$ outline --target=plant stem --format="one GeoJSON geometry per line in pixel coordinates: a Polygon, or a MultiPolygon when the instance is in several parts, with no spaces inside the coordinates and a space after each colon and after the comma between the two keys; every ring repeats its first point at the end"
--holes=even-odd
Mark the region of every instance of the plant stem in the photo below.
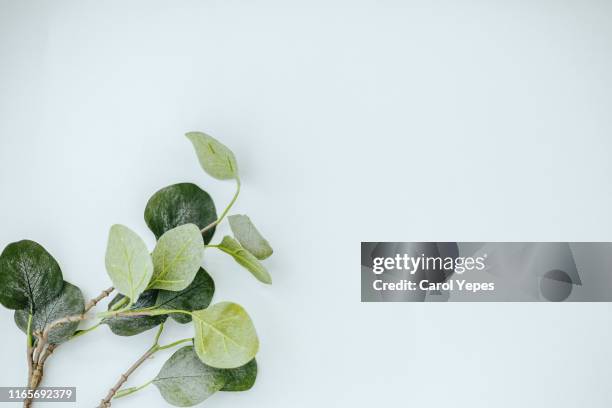
{"type": "Polygon", "coordinates": [[[117,303],[110,307],[110,310],[114,311],[119,309],[123,306],[127,304],[130,300],[129,298],[125,297],[122,298],[122,299],[117,302],[117,303]]]}
{"type": "Polygon", "coordinates": [[[32,318],[33,318],[32,314],[28,314],[27,333],[27,337],[26,341],[27,345],[27,359],[28,373],[27,386],[29,386],[32,378],[33,370],[33,350],[32,327],[32,318]]]}
{"type": "Polygon", "coordinates": [[[111,406],[111,401],[115,395],[127,380],[132,373],[150,357],[157,351],[157,345],[154,345],[141,356],[125,373],[121,375],[119,379],[116,383],[108,392],[104,399],[103,398],[97,408],[106,408],[111,406]]]}
{"type": "Polygon", "coordinates": [[[142,385],[137,387],[133,387],[125,389],[119,390],[112,399],[116,399],[124,397],[130,395],[139,391],[145,388],[150,385],[153,381],[154,380],[151,380],[146,383],[142,385]]]}
{"type": "Polygon", "coordinates": [[[102,318],[107,317],[124,316],[154,316],[175,313],[185,314],[191,316],[192,312],[187,311],[183,310],[173,309],[151,309],[147,308],[145,309],[140,309],[125,311],[120,310],[118,311],[112,311],[100,313],[99,312],[98,317],[102,318]]]}
{"type": "Polygon", "coordinates": [[[30,314],[28,316],[27,329],[27,333],[26,331],[27,337],[27,345],[28,347],[32,347],[33,343],[32,334],[32,324],[33,316],[34,315],[30,314]]]}
{"type": "Polygon", "coordinates": [[[42,334],[38,339],[38,344],[35,351],[36,355],[40,356],[42,352],[44,347],[48,342],[48,338],[51,330],[55,327],[59,325],[75,322],[79,322],[87,318],[87,313],[94,307],[103,299],[109,296],[114,289],[115,288],[111,287],[102,292],[102,293],[95,298],[91,299],[85,306],[83,313],[79,315],[67,316],[63,318],[56,320],[45,327],[45,328],[42,334]]]}
{"type": "Polygon", "coordinates": [[[193,340],[193,338],[186,338],[174,342],[164,346],[160,346],[158,347],[158,351],[160,350],[164,350],[186,342],[192,342],[193,340]]]}
{"type": "Polygon", "coordinates": [[[85,329],[79,330],[72,335],[69,339],[69,340],[73,340],[74,339],[90,332],[96,329],[101,326],[101,323],[98,323],[93,326],[89,328],[85,329]]]}
{"type": "Polygon", "coordinates": [[[203,233],[213,228],[221,222],[227,214],[236,201],[239,195],[241,187],[241,183],[239,178],[236,178],[237,188],[235,193],[232,199],[221,215],[217,220],[203,228],[201,231],[203,233]]]}
{"type": "MultiPolygon", "coordinates": [[[[29,379],[28,387],[33,390],[37,389],[42,380],[44,370],[44,366],[47,359],[58,346],[53,344],[48,344],[48,338],[51,330],[58,325],[85,320],[88,312],[93,308],[103,299],[107,297],[115,290],[111,287],[101,292],[101,294],[91,300],[85,305],[83,313],[79,315],[65,317],[57,320],[46,326],[42,333],[38,332],[34,333],[38,343],[32,351],[32,373],[29,379]]],[[[32,398],[24,400],[24,408],[32,407],[32,398]]]]}
{"type": "Polygon", "coordinates": [[[116,398],[120,398],[138,391],[149,385],[153,380],[139,387],[135,387],[126,389],[121,392],[120,389],[127,381],[130,375],[141,365],[156,352],[170,348],[188,341],[192,341],[194,338],[188,338],[179,340],[164,346],[160,346],[158,342],[164,328],[163,323],[162,323],[159,328],[154,340],[154,344],[133,364],[128,369],[125,373],[121,375],[119,379],[115,384],[108,392],[104,399],[103,398],[97,408],[107,408],[111,406],[112,399],[116,398]]]}
{"type": "Polygon", "coordinates": [[[158,346],[159,344],[159,339],[164,329],[164,322],[162,322],[159,326],[159,328],[156,334],[154,341],[154,346],[158,346]]]}

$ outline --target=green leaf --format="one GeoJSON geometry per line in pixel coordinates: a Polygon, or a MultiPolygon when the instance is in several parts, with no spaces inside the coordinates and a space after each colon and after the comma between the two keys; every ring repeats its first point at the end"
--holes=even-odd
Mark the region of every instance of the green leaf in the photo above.
{"type": "Polygon", "coordinates": [[[201,132],[189,132],[186,135],[193,145],[202,168],[212,177],[222,180],[238,178],[238,169],[235,157],[232,151],[213,137],[201,132]]]}
{"type": "Polygon", "coordinates": [[[35,242],[26,240],[8,244],[0,256],[0,303],[6,307],[14,310],[25,309],[33,314],[38,308],[43,306],[59,295],[63,286],[63,279],[61,269],[56,261],[42,246],[35,242]]]}
{"type": "MultiPolygon", "coordinates": [[[[145,211],[145,220],[148,226],[158,239],[166,232],[178,226],[191,223],[196,225],[201,229],[209,225],[217,220],[217,215],[214,203],[210,195],[194,184],[188,183],[182,183],[169,186],[162,189],[157,192],[149,199],[145,211]]],[[[212,228],[203,234],[205,243],[208,244],[214,235],[215,228],[212,228]]]]}
{"type": "Polygon", "coordinates": [[[194,224],[187,224],[175,228],[163,234],[159,240],[152,254],[154,269],[153,276],[149,285],[149,288],[161,289],[173,291],[179,291],[185,289],[192,282],[202,263],[204,252],[204,242],[199,228],[194,224]]]}
{"type": "Polygon", "coordinates": [[[249,217],[245,215],[233,215],[228,217],[229,224],[234,235],[241,245],[258,259],[261,260],[268,258],[273,252],[273,250],[268,242],[259,232],[251,221],[249,217]]]}
{"type": "MultiPolygon", "coordinates": [[[[190,285],[185,289],[179,292],[160,290],[157,299],[157,308],[162,309],[175,309],[190,311],[204,309],[208,307],[212,299],[215,289],[214,281],[204,269],[200,268],[190,285]]],[[[179,323],[189,323],[192,319],[190,315],[179,313],[173,313],[169,316],[179,323]]]]}
{"type": "MultiPolygon", "coordinates": [[[[62,289],[59,295],[54,299],[40,307],[33,313],[31,332],[42,331],[50,324],[59,319],[69,316],[81,315],[84,311],[84,305],[85,301],[80,289],[64,280],[62,289]]],[[[59,344],[68,340],[77,330],[79,323],[76,322],[56,326],[49,332],[49,342],[52,344],[59,344]]],[[[14,316],[15,322],[20,329],[25,333],[27,333],[29,310],[16,310],[14,316]]]]}
{"type": "Polygon", "coordinates": [[[162,396],[169,404],[180,407],[187,407],[199,404],[221,389],[225,383],[225,376],[221,371],[207,366],[202,363],[194,352],[192,346],[187,346],[178,350],[167,360],[154,380],[153,383],[159,390],[162,396]]]}
{"type": "Polygon", "coordinates": [[[113,225],[110,231],[105,260],[106,268],[115,288],[122,294],[131,299],[137,299],[140,294],[146,290],[153,273],[153,262],[147,246],[139,236],[128,228],[122,225],[113,225]]]}
{"type": "Polygon", "coordinates": [[[245,391],[252,388],[256,380],[258,370],[257,367],[257,363],[255,358],[245,365],[234,369],[221,369],[225,377],[226,382],[221,391],[245,391]]]}
{"type": "Polygon", "coordinates": [[[244,365],[254,358],[259,348],[259,341],[253,323],[245,310],[238,304],[227,302],[223,302],[214,305],[204,310],[195,311],[192,313],[195,332],[194,342],[196,352],[201,360],[207,365],[217,368],[236,368],[244,365]]]}
{"type": "Polygon", "coordinates": [[[271,277],[266,269],[255,256],[241,246],[240,243],[230,236],[225,236],[222,241],[218,246],[219,249],[233,257],[235,261],[247,269],[260,281],[267,284],[273,283],[271,277]]]}
{"type": "MultiPolygon", "coordinates": [[[[157,326],[166,320],[167,315],[157,315],[155,316],[118,316],[104,318],[100,323],[108,325],[113,333],[120,336],[134,336],[157,326]]],[[[157,290],[147,290],[141,294],[135,303],[131,306],[129,310],[133,310],[153,307],[156,303],[158,292],[157,290]]],[[[114,305],[125,297],[119,293],[108,305],[109,310],[114,305]]]]}

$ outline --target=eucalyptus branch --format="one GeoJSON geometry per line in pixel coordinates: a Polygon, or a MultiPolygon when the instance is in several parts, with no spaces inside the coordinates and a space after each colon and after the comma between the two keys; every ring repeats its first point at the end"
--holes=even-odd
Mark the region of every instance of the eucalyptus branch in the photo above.
{"type": "Polygon", "coordinates": [[[104,399],[103,398],[97,408],[106,408],[111,406],[111,401],[115,395],[127,380],[132,373],[150,357],[157,351],[155,345],[148,350],[123,374],[122,374],[117,382],[108,392],[104,399]]]}
{"type": "Polygon", "coordinates": [[[60,325],[75,322],[79,322],[87,318],[87,313],[99,303],[103,299],[109,296],[114,291],[114,287],[110,287],[102,291],[100,295],[90,300],[85,306],[83,313],[78,315],[68,316],[62,318],[54,321],[46,326],[42,334],[38,339],[38,343],[34,353],[40,356],[44,347],[48,342],[49,335],[52,329],[60,325]]]}
{"type": "Polygon", "coordinates": [[[104,399],[103,398],[97,408],[106,408],[111,406],[111,400],[114,398],[119,398],[136,392],[148,386],[152,381],[149,382],[141,386],[128,389],[118,395],[122,386],[126,383],[130,375],[149,358],[158,351],[164,350],[189,341],[193,341],[193,338],[182,339],[164,346],[159,346],[159,339],[164,329],[164,324],[162,323],[159,328],[154,339],[154,344],[134,363],[128,369],[124,374],[122,374],[116,383],[108,392],[104,399]]]}
{"type": "MultiPolygon", "coordinates": [[[[114,285],[85,303],[82,292],[78,287],[65,280],[59,264],[45,248],[34,241],[23,240],[7,245],[0,255],[0,303],[15,311],[15,323],[26,335],[26,352],[29,390],[36,390],[41,383],[47,360],[61,344],[95,330],[104,323],[116,335],[131,336],[159,326],[152,345],[124,372],[100,402],[98,408],[110,407],[111,400],[135,393],[154,382],[166,401],[175,406],[197,405],[216,391],[246,390],[253,386],[257,375],[256,355],[259,349],[259,340],[252,320],[242,306],[231,302],[211,303],[215,290],[214,280],[202,266],[206,242],[211,241],[213,229],[227,217],[233,236],[225,236],[218,245],[210,245],[226,253],[263,283],[271,283],[271,278],[260,261],[272,255],[272,249],[246,215],[228,215],[240,195],[241,185],[236,159],[232,151],[217,140],[201,132],[191,132],[186,135],[192,143],[203,170],[217,180],[235,180],[237,189],[227,207],[217,216],[215,204],[209,193],[192,183],[178,183],[160,189],[149,200],[145,209],[145,222],[157,240],[153,251],[140,236],[124,225],[113,225],[110,229],[105,257],[106,271],[114,285]],[[183,345],[166,361],[155,379],[136,387],[123,388],[131,374],[155,353],[183,345]],[[158,344],[166,323],[173,320],[181,324],[191,323],[193,337],[177,340],[165,345],[158,344]],[[91,310],[116,289],[118,293],[106,310],[95,313],[91,310]],[[93,316],[100,318],[80,330],[79,323],[93,316]],[[184,385],[177,388],[176,381],[184,385]]],[[[30,398],[24,401],[24,408],[31,407],[34,401],[30,398]]]]}
{"type": "Polygon", "coordinates": [[[164,326],[160,326],[160,329],[157,334],[155,344],[149,349],[123,374],[122,374],[117,382],[110,390],[97,408],[106,408],[111,406],[112,399],[120,398],[132,394],[145,388],[153,382],[152,380],[140,386],[121,390],[122,387],[133,372],[149,358],[159,351],[165,350],[187,342],[193,342],[193,338],[187,338],[176,341],[167,345],[160,346],[157,342],[164,326]]]}
{"type": "MultiPolygon", "coordinates": [[[[80,315],[67,316],[53,322],[46,326],[42,333],[38,332],[34,334],[37,339],[37,345],[32,351],[28,350],[28,357],[31,352],[31,370],[29,369],[28,387],[35,390],[39,385],[42,379],[44,371],[44,365],[47,359],[53,352],[57,346],[52,344],[48,344],[49,335],[52,329],[59,325],[68,323],[81,321],[86,319],[86,314],[102,300],[110,295],[115,288],[111,287],[101,292],[98,296],[92,299],[85,305],[84,310],[80,315]]],[[[24,407],[30,407],[33,399],[29,398],[24,401],[24,407]]]]}
{"type": "Polygon", "coordinates": [[[133,364],[128,369],[125,373],[121,375],[119,379],[112,388],[108,391],[107,395],[103,398],[97,408],[106,408],[111,406],[111,401],[115,395],[125,383],[128,379],[131,374],[151,356],[156,352],[158,347],[159,347],[158,342],[164,328],[164,324],[161,323],[154,339],[154,344],[133,364]]]}

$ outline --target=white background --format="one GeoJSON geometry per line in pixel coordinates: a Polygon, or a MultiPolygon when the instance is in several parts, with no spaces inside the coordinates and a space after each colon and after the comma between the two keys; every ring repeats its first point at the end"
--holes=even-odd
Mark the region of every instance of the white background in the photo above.
{"type": "MultiPolygon", "coordinates": [[[[209,407],[415,406],[452,407],[609,407],[612,401],[611,305],[603,304],[360,304],[359,241],[612,240],[611,146],[612,116],[612,3],[605,1],[232,1],[0,1],[0,245],[29,237],[43,244],[61,263],[66,279],[80,286],[89,298],[110,284],[102,263],[108,230],[113,223],[124,223],[154,243],[142,219],[145,202],[159,187],[191,180],[210,192],[221,209],[232,196],[233,185],[211,179],[201,171],[184,132],[201,129],[219,138],[236,152],[245,188],[235,210],[248,213],[275,247],[275,255],[267,263],[275,283],[265,287],[221,254],[209,252],[205,264],[217,282],[216,301],[233,300],[245,305],[255,322],[261,339],[260,374],[255,389],[246,393],[219,393],[204,404],[209,407]]],[[[45,385],[77,385],[80,408],[94,406],[131,362],[149,346],[155,331],[129,338],[115,337],[104,327],[61,348],[49,359],[45,385]]],[[[26,376],[24,335],[13,325],[11,312],[1,307],[0,385],[23,385],[26,376]]],[[[153,386],[112,406],[167,407],[153,386]]],[[[129,380],[135,386],[153,377],[170,353],[158,355],[129,380]]],[[[169,325],[163,342],[191,335],[188,326],[169,325]]]]}

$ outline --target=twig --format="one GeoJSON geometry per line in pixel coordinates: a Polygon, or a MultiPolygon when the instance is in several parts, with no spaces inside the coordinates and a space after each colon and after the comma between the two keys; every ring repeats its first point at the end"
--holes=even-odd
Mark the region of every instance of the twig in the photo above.
{"type": "Polygon", "coordinates": [[[128,389],[122,394],[117,395],[118,392],[127,381],[130,375],[149,358],[158,351],[165,350],[186,342],[193,342],[193,338],[185,338],[163,346],[159,345],[159,339],[164,328],[163,323],[162,323],[159,328],[154,340],[154,345],[134,363],[125,373],[121,375],[119,379],[113,387],[108,392],[104,399],[103,398],[97,408],[107,408],[111,407],[112,399],[122,397],[136,392],[148,386],[152,381],[149,382],[139,387],[128,389]]]}
{"type": "Polygon", "coordinates": [[[97,408],[107,408],[111,406],[111,401],[115,395],[128,379],[131,374],[150,357],[159,350],[159,346],[158,341],[160,337],[164,327],[163,322],[159,328],[157,333],[155,337],[153,346],[142,355],[125,373],[121,375],[119,379],[116,383],[108,392],[104,399],[103,398],[97,408]]]}
{"type": "Polygon", "coordinates": [[[45,350],[45,354],[40,358],[38,364],[42,366],[44,366],[45,363],[47,359],[54,351],[57,347],[57,345],[55,344],[49,344],[45,350]]]}
{"type": "Polygon", "coordinates": [[[86,304],[85,308],[84,313],[86,313],[92,309],[94,307],[103,299],[107,297],[114,291],[114,287],[109,287],[103,291],[97,297],[92,299],[86,304]]]}
{"type": "MultiPolygon", "coordinates": [[[[43,377],[44,365],[48,357],[53,353],[57,346],[53,344],[48,344],[48,340],[50,332],[53,328],[59,325],[68,323],[81,321],[86,319],[86,314],[102,300],[110,295],[115,288],[111,287],[101,292],[102,293],[96,297],[92,299],[85,305],[84,310],[80,315],[68,316],[57,320],[46,326],[43,332],[35,332],[34,335],[37,339],[37,346],[31,350],[31,371],[29,377],[28,387],[33,390],[37,389],[43,377]]],[[[31,407],[33,400],[30,398],[24,400],[24,408],[31,407]]],[[[30,349],[27,354],[30,355],[30,349]]]]}
{"type": "Polygon", "coordinates": [[[122,374],[117,382],[108,392],[105,398],[101,402],[97,408],[107,408],[111,406],[111,401],[114,396],[127,380],[130,375],[141,365],[150,357],[157,351],[157,347],[154,346],[145,353],[123,374],[122,374]]]}
{"type": "Polygon", "coordinates": [[[110,295],[115,288],[111,287],[102,292],[102,293],[95,298],[91,299],[85,306],[83,313],[78,315],[68,316],[54,321],[46,326],[41,336],[39,337],[37,346],[35,352],[40,357],[44,346],[48,343],[48,338],[50,333],[52,329],[59,325],[64,324],[75,322],[79,322],[87,318],[86,314],[94,307],[103,299],[110,295]]]}

